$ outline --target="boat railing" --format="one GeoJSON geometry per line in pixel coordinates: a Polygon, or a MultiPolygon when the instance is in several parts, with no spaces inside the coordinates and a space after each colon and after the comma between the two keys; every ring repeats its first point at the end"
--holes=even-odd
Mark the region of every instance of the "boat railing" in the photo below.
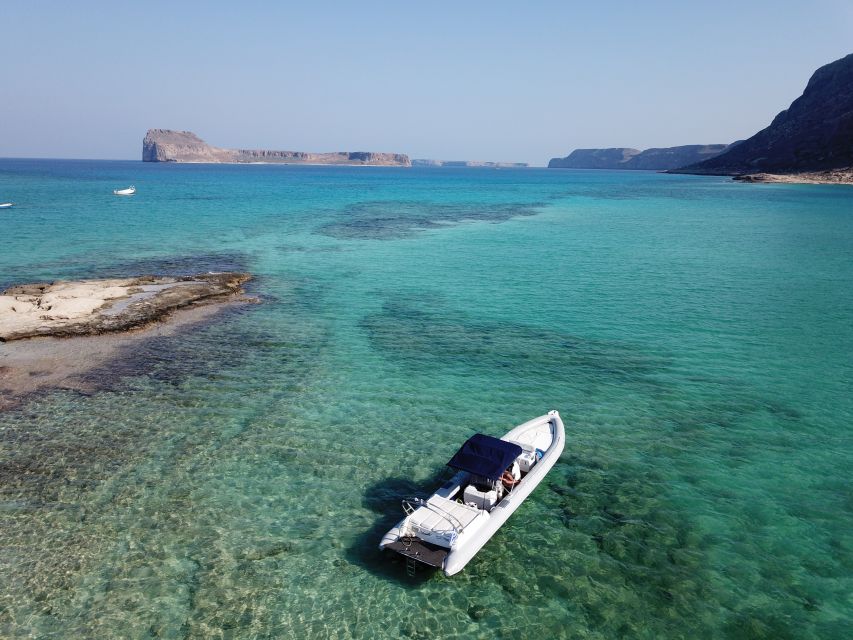
{"type": "Polygon", "coordinates": [[[454,538],[464,530],[464,526],[459,519],[449,512],[442,508],[422,498],[415,497],[407,498],[402,501],[403,509],[407,516],[412,514],[418,507],[423,507],[437,514],[450,524],[454,531],[454,538]]]}

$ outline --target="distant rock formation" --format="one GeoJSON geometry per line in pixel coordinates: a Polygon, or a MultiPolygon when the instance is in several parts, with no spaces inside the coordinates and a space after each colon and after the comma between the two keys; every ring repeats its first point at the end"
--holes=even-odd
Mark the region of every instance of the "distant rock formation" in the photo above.
{"type": "Polygon", "coordinates": [[[725,153],[700,163],[683,167],[676,173],[687,173],[721,175],[738,175],[759,173],[778,174],[793,174],[853,168],[853,53],[816,70],[801,96],[794,101],[788,109],[778,114],[769,126],[725,153]]]}
{"type": "Polygon", "coordinates": [[[443,161],[439,160],[429,159],[412,159],[412,167],[439,167],[443,166],[443,161]]]}
{"type": "Polygon", "coordinates": [[[605,148],[593,149],[576,149],[564,158],[554,158],[549,161],[548,168],[604,169],[613,169],[624,168],[624,164],[642,152],[638,149],[628,148],[605,148]]]}
{"type": "Polygon", "coordinates": [[[475,167],[498,168],[524,168],[529,166],[528,163],[496,162],[484,161],[450,161],[430,159],[412,159],[412,166],[419,167],[475,167]]]}
{"type": "Polygon", "coordinates": [[[733,145],[719,144],[709,145],[688,145],[665,148],[649,148],[629,160],[626,168],[642,170],[663,170],[683,166],[688,163],[715,157],[733,145]]]}
{"type": "Polygon", "coordinates": [[[404,154],[360,152],[311,153],[306,152],[236,149],[225,149],[211,146],[192,132],[161,129],[149,129],[143,141],[142,160],[146,162],[215,163],[262,163],[307,164],[369,165],[390,166],[412,166],[408,156],[404,154]]]}
{"type": "Polygon", "coordinates": [[[642,151],[631,148],[575,149],[568,157],[551,159],[548,168],[600,169],[659,170],[673,169],[713,157],[725,151],[731,145],[713,144],[711,145],[688,145],[665,148],[652,148],[642,151]]]}
{"type": "Polygon", "coordinates": [[[236,162],[236,152],[211,146],[206,143],[195,134],[188,131],[177,131],[162,129],[149,129],[143,141],[142,161],[147,162],[236,162]]]}

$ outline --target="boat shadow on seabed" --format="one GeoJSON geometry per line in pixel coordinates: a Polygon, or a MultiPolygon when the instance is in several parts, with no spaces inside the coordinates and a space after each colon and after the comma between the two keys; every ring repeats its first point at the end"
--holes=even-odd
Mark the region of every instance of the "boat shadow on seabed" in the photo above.
{"type": "Polygon", "coordinates": [[[404,516],[401,504],[402,497],[428,495],[439,485],[447,472],[439,470],[430,477],[420,482],[416,482],[406,477],[391,477],[366,487],[362,500],[363,505],[379,516],[371,527],[358,536],[350,547],[346,549],[345,557],[348,561],[365,569],[378,576],[396,581],[402,585],[411,587],[420,585],[429,580],[435,573],[440,571],[424,565],[419,565],[414,576],[407,575],[405,558],[398,554],[381,550],[377,547],[383,535],[404,516]]]}

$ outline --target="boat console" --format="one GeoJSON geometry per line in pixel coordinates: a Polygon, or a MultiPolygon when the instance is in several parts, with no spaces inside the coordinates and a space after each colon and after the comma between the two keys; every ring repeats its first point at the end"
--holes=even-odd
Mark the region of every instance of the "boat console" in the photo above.
{"type": "Polygon", "coordinates": [[[490,511],[496,505],[500,498],[497,489],[493,488],[485,490],[478,488],[475,484],[470,484],[465,487],[463,495],[463,500],[466,505],[473,505],[480,509],[490,511]]]}
{"type": "Polygon", "coordinates": [[[542,451],[538,452],[534,447],[526,443],[512,441],[523,449],[516,459],[516,461],[519,465],[520,469],[523,473],[528,473],[531,469],[542,456],[542,451]]]}
{"type": "Polygon", "coordinates": [[[522,472],[525,473],[529,472],[531,468],[535,465],[537,458],[535,451],[530,451],[524,450],[522,454],[518,456],[517,461],[522,472]]]}

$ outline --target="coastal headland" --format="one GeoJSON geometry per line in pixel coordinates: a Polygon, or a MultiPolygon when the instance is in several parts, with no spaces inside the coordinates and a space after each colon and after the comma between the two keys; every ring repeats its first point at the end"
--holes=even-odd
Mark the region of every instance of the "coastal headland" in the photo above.
{"type": "Polygon", "coordinates": [[[823,66],[814,72],[801,95],[775,117],[769,125],[748,139],[730,146],[725,152],[703,161],[671,171],[677,173],[733,176],[740,181],[751,182],[850,183],[853,176],[853,53],[823,66]]]}
{"type": "Polygon", "coordinates": [[[210,318],[225,307],[258,301],[244,296],[242,286],[252,277],[246,273],[227,272],[175,277],[142,276],[127,278],[24,284],[10,287],[0,295],[0,410],[13,406],[19,398],[43,389],[56,387],[87,390],[87,384],[80,376],[119,357],[122,350],[151,338],[170,335],[210,318]]]}
{"type": "Polygon", "coordinates": [[[547,168],[642,170],[664,170],[673,169],[714,157],[728,149],[732,145],[722,144],[704,144],[700,145],[688,145],[664,148],[653,148],[642,151],[631,148],[576,149],[564,158],[551,158],[547,168]]]}
{"type": "Polygon", "coordinates": [[[179,131],[164,129],[149,129],[143,141],[142,160],[146,162],[203,163],[224,163],[247,164],[263,163],[294,164],[398,166],[412,166],[408,155],[396,153],[383,153],[363,151],[320,153],[296,151],[283,151],[260,149],[230,149],[215,147],[208,144],[191,131],[179,131]]]}
{"type": "Polygon", "coordinates": [[[853,184],[853,53],[845,57],[823,66],[814,72],[801,95],[775,117],[769,125],[749,138],[728,144],[696,145],[640,150],[626,147],[594,149],[576,149],[566,157],[550,159],[548,168],[591,169],[622,169],[655,170],[670,173],[729,176],[738,181],[749,183],[853,184]]]}

